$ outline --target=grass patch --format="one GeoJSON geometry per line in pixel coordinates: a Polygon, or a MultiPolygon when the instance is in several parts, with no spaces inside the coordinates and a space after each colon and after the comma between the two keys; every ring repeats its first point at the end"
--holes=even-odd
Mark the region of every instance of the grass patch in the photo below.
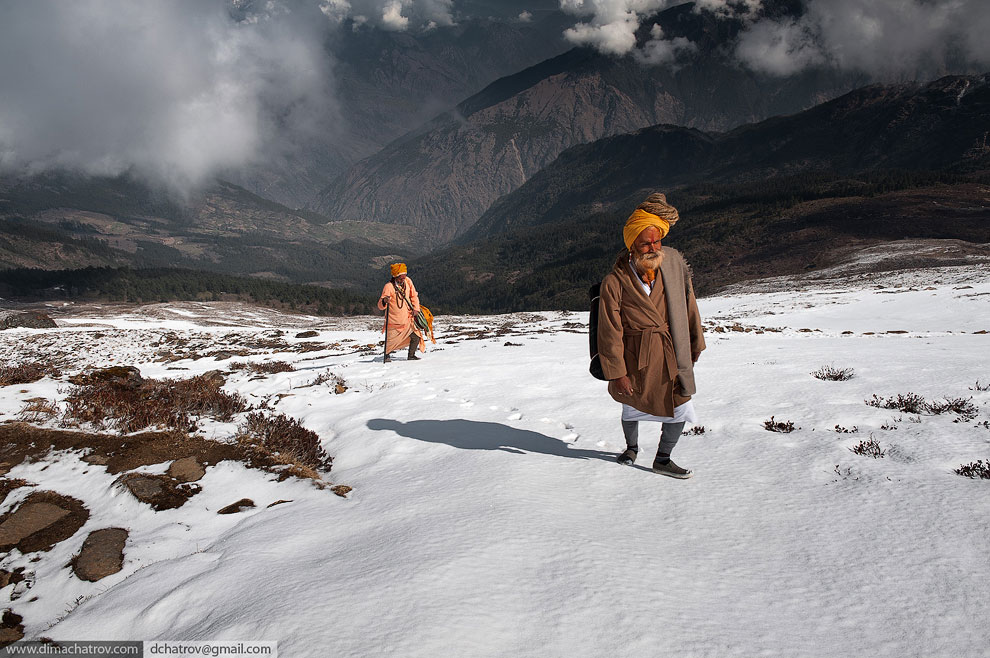
{"type": "Polygon", "coordinates": [[[332,466],[332,458],[322,448],[319,437],[316,433],[301,426],[299,421],[281,414],[266,416],[258,411],[247,415],[237,438],[239,443],[262,456],[288,467],[284,474],[306,477],[316,480],[322,479],[318,471],[330,472],[332,466]]]}
{"type": "Polygon", "coordinates": [[[920,414],[937,415],[950,412],[958,414],[961,420],[972,420],[978,415],[978,409],[972,402],[972,398],[946,398],[941,401],[928,402],[922,396],[911,393],[884,398],[874,394],[871,399],[864,401],[867,405],[878,408],[898,410],[909,414],[922,415],[920,414]]]}
{"type": "Polygon", "coordinates": [[[122,433],[129,433],[152,427],[174,429],[186,432],[196,429],[192,418],[206,416],[221,421],[231,421],[234,415],[247,410],[248,406],[243,397],[219,390],[224,383],[222,375],[213,372],[182,380],[164,380],[142,379],[136,369],[113,368],[76,379],[80,384],[65,400],[66,407],[63,416],[63,427],[87,423],[97,429],[115,429],[122,433]],[[112,375],[100,376],[110,371],[117,371],[112,375]]]}
{"type": "Polygon", "coordinates": [[[982,459],[968,464],[962,465],[953,472],[959,475],[972,478],[990,479],[990,462],[984,462],[982,459]]]}
{"type": "Polygon", "coordinates": [[[850,448],[852,452],[859,455],[872,457],[875,459],[879,459],[884,457],[886,453],[886,450],[881,448],[880,444],[871,436],[870,439],[861,441],[859,444],[850,448]]]}
{"type": "Polygon", "coordinates": [[[35,362],[15,365],[6,365],[0,366],[0,386],[4,386],[31,383],[40,380],[46,376],[57,377],[61,376],[59,369],[52,365],[35,362]]]}
{"type": "Polygon", "coordinates": [[[838,369],[831,366],[823,366],[811,373],[816,379],[831,381],[845,381],[854,378],[854,370],[851,368],[838,369]]]}
{"type": "Polygon", "coordinates": [[[775,417],[771,416],[770,420],[764,421],[764,428],[769,431],[781,433],[789,433],[800,428],[795,426],[792,421],[775,421],[775,417]]]}
{"type": "Polygon", "coordinates": [[[894,409],[911,414],[918,414],[929,413],[929,406],[926,400],[921,396],[910,392],[906,394],[899,394],[895,397],[882,398],[875,393],[870,400],[864,402],[869,406],[886,409],[894,409]]]}
{"type": "Polygon", "coordinates": [[[255,373],[264,374],[275,374],[285,372],[291,372],[295,371],[295,367],[284,361],[267,361],[260,363],[239,362],[230,364],[230,370],[248,370],[255,373]]]}

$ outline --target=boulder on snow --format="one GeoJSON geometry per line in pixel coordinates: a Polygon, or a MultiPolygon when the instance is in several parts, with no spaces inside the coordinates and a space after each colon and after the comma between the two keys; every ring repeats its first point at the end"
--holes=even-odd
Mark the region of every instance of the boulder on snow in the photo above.
{"type": "Polygon", "coordinates": [[[106,384],[125,389],[136,389],[141,387],[144,381],[138,368],[131,366],[116,366],[75,375],[69,378],[70,383],[82,386],[101,384],[106,384]]]}
{"type": "Polygon", "coordinates": [[[205,476],[205,468],[194,456],[191,456],[176,460],[168,467],[167,475],[180,482],[195,482],[201,479],[205,476]]]}
{"type": "Polygon", "coordinates": [[[0,330],[18,327],[33,328],[55,328],[58,326],[53,319],[46,314],[39,312],[15,311],[0,311],[0,330]]]}
{"type": "Polygon", "coordinates": [[[107,528],[91,532],[85,541],[79,554],[72,560],[71,565],[74,572],[80,579],[92,582],[98,581],[121,570],[124,556],[123,550],[129,533],[126,529],[118,528],[107,528]]]}
{"type": "Polygon", "coordinates": [[[118,482],[126,487],[137,499],[150,505],[154,510],[159,511],[181,507],[190,497],[202,490],[198,485],[180,482],[166,475],[157,475],[138,473],[128,473],[118,478],[118,482]]]}

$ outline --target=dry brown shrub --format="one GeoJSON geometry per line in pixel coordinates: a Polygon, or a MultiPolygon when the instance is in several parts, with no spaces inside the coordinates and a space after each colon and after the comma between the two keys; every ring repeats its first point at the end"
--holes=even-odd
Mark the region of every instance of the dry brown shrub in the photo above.
{"type": "Polygon", "coordinates": [[[301,426],[298,421],[283,414],[267,416],[259,412],[249,414],[241,428],[239,441],[276,459],[277,463],[289,465],[289,475],[300,475],[317,480],[321,479],[316,470],[330,472],[332,465],[332,459],[321,446],[319,437],[316,433],[301,426]]]}
{"type": "Polygon", "coordinates": [[[59,413],[56,404],[42,397],[27,399],[19,414],[19,419],[26,422],[31,422],[38,423],[43,422],[55,416],[59,413]]]}
{"type": "Polygon", "coordinates": [[[953,472],[959,475],[972,478],[990,479],[990,461],[986,462],[982,460],[978,460],[968,464],[962,465],[953,472]]]}
{"type": "Polygon", "coordinates": [[[855,446],[848,449],[856,454],[864,456],[869,456],[875,459],[880,459],[884,457],[886,453],[886,450],[881,448],[880,444],[871,436],[869,440],[864,440],[855,446]]]}
{"type": "Polygon", "coordinates": [[[238,362],[230,364],[230,369],[235,370],[248,370],[255,373],[264,374],[274,374],[284,372],[292,372],[296,370],[293,365],[283,361],[270,361],[261,363],[238,362]]]}
{"type": "Polygon", "coordinates": [[[4,386],[31,383],[39,380],[47,376],[57,377],[61,376],[60,370],[53,365],[35,362],[12,365],[6,365],[0,366],[0,386],[4,386]]]}
{"type": "Polygon", "coordinates": [[[235,414],[248,410],[247,404],[239,395],[222,392],[223,379],[215,373],[206,373],[186,380],[161,380],[145,379],[137,386],[128,386],[112,381],[95,381],[79,386],[66,400],[66,410],[63,416],[63,424],[70,425],[73,421],[87,423],[98,429],[113,428],[123,433],[128,433],[151,427],[173,428],[183,431],[190,431],[195,428],[191,416],[208,416],[221,421],[230,421],[235,414]]]}

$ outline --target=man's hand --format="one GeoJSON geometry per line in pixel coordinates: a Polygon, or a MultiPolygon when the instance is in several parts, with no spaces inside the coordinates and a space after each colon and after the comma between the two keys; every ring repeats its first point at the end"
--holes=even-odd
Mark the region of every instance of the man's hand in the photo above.
{"type": "Polygon", "coordinates": [[[630,396],[634,393],[630,379],[625,375],[611,381],[616,383],[616,391],[619,395],[630,396]]]}
{"type": "Polygon", "coordinates": [[[388,304],[390,300],[390,296],[387,295],[382,297],[380,302],[383,306],[388,304]]]}

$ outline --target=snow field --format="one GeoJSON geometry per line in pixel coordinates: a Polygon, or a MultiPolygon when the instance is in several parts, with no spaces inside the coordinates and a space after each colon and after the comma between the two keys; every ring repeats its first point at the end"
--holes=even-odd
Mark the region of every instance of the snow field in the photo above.
{"type": "MultiPolygon", "coordinates": [[[[706,433],[682,438],[673,458],[697,474],[681,482],[649,472],[660,427],[641,424],[639,461],[632,469],[613,462],[623,445],[618,406],[586,371],[587,337],[563,328],[585,315],[532,314],[512,335],[447,343],[438,325],[438,345],[417,362],[381,363],[381,355],[272,354],[298,370],[256,379],[242,371],[230,376],[226,389],[263,401],[320,434],[335,461],[330,480],[355,487],[346,500],[298,481],[274,483],[268,475],[225,463],[209,469],[201,492],[178,510],[155,513],[110,487],[113,478],[69,456],[17,467],[9,474],[82,499],[93,514],[81,532],[56,547],[27,596],[11,604],[26,620],[28,636],[79,639],[277,640],[282,656],[398,656],[982,656],[990,639],[989,528],[990,482],[957,477],[952,469],[990,454],[990,392],[969,390],[978,381],[990,383],[990,335],[986,335],[990,286],[979,270],[962,291],[958,279],[895,295],[896,278],[879,288],[852,287],[735,295],[701,300],[704,320],[783,328],[780,333],[707,333],[708,347],[697,367],[697,409],[706,433]],[[91,529],[123,524],[131,530],[124,571],[98,583],[80,583],[64,567],[91,529]],[[933,399],[971,396],[979,417],[963,423],[953,414],[920,417],[865,405],[865,400],[911,392],[933,399]],[[344,378],[350,390],[340,395],[304,384],[326,369],[344,378]],[[809,374],[824,365],[855,369],[855,378],[844,382],[819,381],[809,374]],[[849,449],[872,436],[887,453],[881,460],[855,454],[849,449]],[[244,496],[259,508],[224,517],[214,510],[244,496]],[[785,435],[763,429],[770,416],[801,428],[785,435]],[[294,502],[267,509],[278,498],[294,502]]],[[[152,364],[147,333],[130,339],[126,322],[91,354],[128,354],[146,377],[187,376],[226,365],[211,359],[152,364]]],[[[11,417],[29,396],[58,397],[56,383],[1,388],[0,412],[11,417]]],[[[318,340],[374,343],[381,335],[352,322],[346,332],[323,326],[318,340]]],[[[506,318],[456,318],[446,324],[497,325],[506,318]]],[[[3,512],[28,492],[16,489],[3,505],[3,512]]],[[[16,554],[0,563],[5,569],[27,563],[16,554]]],[[[206,424],[218,438],[232,428],[206,424]]],[[[3,333],[0,352],[17,349],[3,333]]],[[[205,331],[191,323],[171,331],[205,331]]]]}

